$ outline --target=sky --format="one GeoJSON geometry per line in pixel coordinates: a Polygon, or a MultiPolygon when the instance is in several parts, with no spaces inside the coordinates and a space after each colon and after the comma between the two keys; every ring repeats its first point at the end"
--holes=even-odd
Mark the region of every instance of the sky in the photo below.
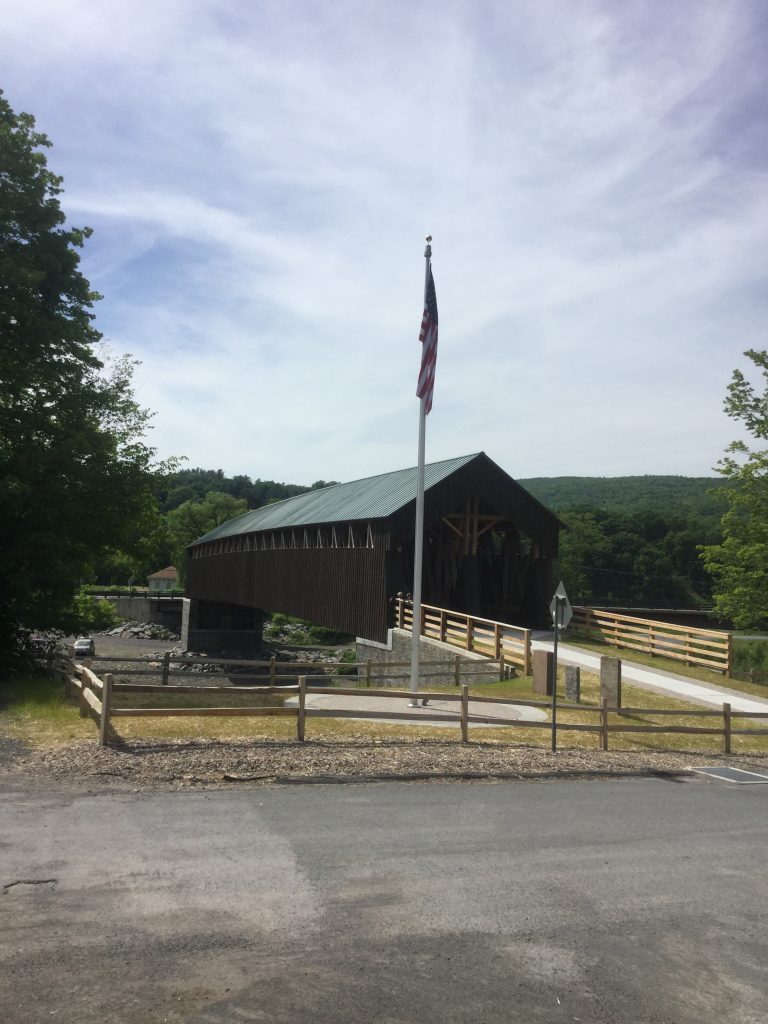
{"type": "Polygon", "coordinates": [[[53,143],[48,165],[65,179],[62,206],[71,225],[93,227],[80,267],[102,298],[95,310],[106,353],[134,355],[137,400],[155,413],[150,439],[160,457],[185,456],[188,465],[300,484],[357,478],[414,465],[417,459],[419,332],[423,304],[425,235],[431,234],[440,326],[434,405],[427,421],[427,462],[483,450],[512,476],[708,474],[738,430],[722,409],[733,368],[749,369],[743,351],[766,346],[768,6],[763,0],[299,0],[26,0],[0,0],[0,87],[14,110],[30,112],[53,143]]]}

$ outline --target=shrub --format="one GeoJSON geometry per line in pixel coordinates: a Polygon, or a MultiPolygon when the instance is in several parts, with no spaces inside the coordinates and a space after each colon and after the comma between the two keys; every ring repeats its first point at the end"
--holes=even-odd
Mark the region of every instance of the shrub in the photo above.
{"type": "Polygon", "coordinates": [[[307,631],[310,639],[316,643],[332,645],[346,642],[350,640],[350,635],[322,626],[309,626],[307,631]]]}
{"type": "Polygon", "coordinates": [[[351,665],[357,662],[357,655],[355,649],[345,649],[337,660],[345,664],[337,669],[337,675],[356,675],[359,670],[351,665]]]}
{"type": "Polygon", "coordinates": [[[81,590],[75,597],[71,618],[66,624],[72,632],[86,633],[108,629],[116,625],[121,619],[113,605],[107,600],[94,597],[81,590]]]}

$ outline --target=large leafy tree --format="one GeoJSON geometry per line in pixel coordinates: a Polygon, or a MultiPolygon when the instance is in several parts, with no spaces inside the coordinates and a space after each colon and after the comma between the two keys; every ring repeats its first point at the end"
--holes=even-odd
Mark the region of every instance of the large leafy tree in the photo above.
{"type": "Polygon", "coordinates": [[[79,583],[104,550],[130,544],[153,514],[153,451],[143,441],[148,415],[135,401],[132,386],[133,363],[125,356],[105,367],[96,350],[101,337],[93,324],[93,304],[99,297],[79,270],[79,251],[91,231],[67,226],[60,204],[61,180],[48,169],[45,152],[50,144],[29,114],[15,114],[0,91],[0,657],[13,649],[20,627],[44,628],[59,625],[79,583]]]}
{"type": "Polygon", "coordinates": [[[210,492],[201,500],[188,500],[167,514],[167,526],[173,552],[173,562],[183,582],[186,572],[186,550],[189,545],[206,533],[225,522],[248,511],[246,499],[239,499],[225,493],[210,492]]]}
{"type": "MultiPolygon", "coordinates": [[[[704,564],[713,577],[716,611],[732,620],[737,628],[768,628],[768,449],[761,447],[751,450],[745,441],[732,442],[716,468],[732,486],[721,488],[720,496],[726,507],[722,520],[723,540],[721,544],[707,546],[702,549],[704,564]]],[[[748,350],[745,355],[762,375],[762,383],[759,387],[750,382],[739,369],[734,371],[725,402],[725,413],[741,423],[759,444],[768,444],[768,351],[748,350]]]]}

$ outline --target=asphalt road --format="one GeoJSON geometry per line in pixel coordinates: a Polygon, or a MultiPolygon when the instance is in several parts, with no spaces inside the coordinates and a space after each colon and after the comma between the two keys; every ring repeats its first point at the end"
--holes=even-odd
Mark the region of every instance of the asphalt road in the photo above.
{"type": "Polygon", "coordinates": [[[637,779],[628,781],[476,784],[391,784],[288,786],[204,792],[81,794],[4,789],[0,811],[0,1015],[5,1024],[102,1022],[218,1024],[225,1022],[342,1022],[352,1024],[570,1022],[597,1024],[763,1024],[768,1018],[768,871],[768,787],[637,779]]]}

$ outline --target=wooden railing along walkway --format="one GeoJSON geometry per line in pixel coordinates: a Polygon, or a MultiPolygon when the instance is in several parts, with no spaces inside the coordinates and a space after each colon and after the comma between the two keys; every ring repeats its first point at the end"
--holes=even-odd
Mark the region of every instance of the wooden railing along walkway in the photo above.
{"type": "MultiPolygon", "coordinates": [[[[421,635],[496,660],[518,666],[526,676],[531,674],[531,631],[525,628],[482,618],[429,605],[421,604],[421,635]]],[[[413,631],[413,615],[412,602],[399,594],[395,600],[395,624],[397,628],[413,631]]]]}
{"type": "Polygon", "coordinates": [[[594,639],[618,648],[627,649],[683,662],[687,665],[707,668],[731,678],[733,671],[733,648],[732,633],[684,626],[582,607],[574,607],[569,631],[594,639]]]}

